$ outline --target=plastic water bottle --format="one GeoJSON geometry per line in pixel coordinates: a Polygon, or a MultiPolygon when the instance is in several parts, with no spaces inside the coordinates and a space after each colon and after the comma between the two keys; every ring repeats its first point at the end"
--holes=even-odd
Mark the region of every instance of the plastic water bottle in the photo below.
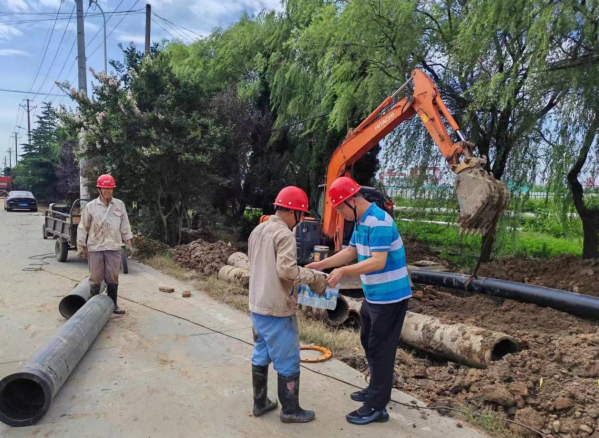
{"type": "Polygon", "coordinates": [[[307,285],[301,284],[298,288],[298,303],[302,305],[330,310],[334,310],[336,308],[339,289],[339,285],[333,288],[327,286],[324,296],[319,295],[313,292],[307,285]]]}

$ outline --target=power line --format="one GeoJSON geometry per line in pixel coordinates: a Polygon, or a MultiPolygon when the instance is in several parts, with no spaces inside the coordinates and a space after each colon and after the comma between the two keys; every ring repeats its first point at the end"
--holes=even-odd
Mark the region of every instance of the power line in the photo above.
{"type": "Polygon", "coordinates": [[[56,50],[56,52],[48,70],[38,90],[34,96],[32,97],[34,98],[38,95],[39,95],[41,89],[45,83],[53,67],[59,53],[67,31],[71,21],[74,12],[76,7],[74,5],[70,15],[69,20],[56,50]]]}
{"type": "Polygon", "coordinates": [[[166,29],[156,20],[152,17],[152,21],[166,32],[175,40],[179,40],[180,39],[176,37],[166,29]]]}
{"type": "MultiPolygon", "coordinates": [[[[114,26],[110,32],[106,37],[106,39],[107,39],[129,14],[125,14],[118,23],[114,26]]],[[[103,42],[99,44],[89,56],[88,54],[88,58],[91,58],[92,55],[96,53],[96,52],[103,44],[103,42]]],[[[132,7],[132,10],[139,2],[139,0],[136,0],[132,7]]]]}
{"type": "Polygon", "coordinates": [[[189,37],[189,36],[185,34],[181,31],[176,28],[176,27],[165,20],[163,20],[164,23],[172,29],[179,35],[180,35],[186,40],[192,43],[193,43],[194,40],[189,37]]]}
{"type": "MultiPolygon", "coordinates": [[[[40,62],[40,64],[31,87],[30,92],[32,91],[34,87],[42,67],[52,38],[58,16],[57,15],[48,40],[48,41],[45,48],[44,53],[40,62]]],[[[58,11],[59,13],[62,6],[62,1],[60,0],[58,11]]]]}
{"type": "MultiPolygon", "coordinates": [[[[25,94],[29,94],[29,92],[22,90],[17,90],[0,88],[0,92],[20,93],[25,94]]],[[[55,94],[49,94],[47,95],[56,96],[61,96],[63,95],[55,94]]],[[[39,94],[44,94],[42,93],[41,93],[39,94]]]]}
{"type": "MultiPolygon", "coordinates": [[[[55,17],[57,18],[35,19],[28,20],[10,21],[0,21],[0,24],[7,25],[27,24],[47,22],[60,21],[68,20],[68,17],[55,17]]],[[[118,15],[126,15],[130,13],[136,13],[140,15],[144,13],[142,9],[137,9],[139,10],[122,11],[115,13],[118,15]]],[[[103,16],[99,13],[95,13],[88,16],[90,17],[99,17],[103,16]]]]}
{"type": "MultiPolygon", "coordinates": [[[[108,23],[115,13],[117,13],[117,11],[124,1],[125,0],[121,0],[121,1],[110,15],[106,21],[106,25],[108,23]]],[[[92,43],[102,30],[102,26],[101,26],[93,37],[91,38],[86,46],[86,47],[90,45],[92,43]]],[[[122,11],[118,13],[120,14],[127,11],[122,11]]]]}
{"type": "Polygon", "coordinates": [[[163,20],[179,27],[191,33],[196,35],[201,38],[203,38],[204,37],[200,34],[194,31],[183,26],[179,25],[175,23],[156,14],[152,14],[163,20]]]}

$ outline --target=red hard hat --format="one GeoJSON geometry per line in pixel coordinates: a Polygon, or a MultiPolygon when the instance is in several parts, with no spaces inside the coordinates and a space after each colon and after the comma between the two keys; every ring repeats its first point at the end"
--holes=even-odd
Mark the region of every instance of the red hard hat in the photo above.
{"type": "Polygon", "coordinates": [[[292,210],[296,210],[304,212],[309,214],[308,205],[308,198],[306,194],[303,190],[298,187],[293,186],[289,186],[282,189],[277,196],[274,205],[292,210]]]}
{"type": "Polygon", "coordinates": [[[357,194],[361,190],[361,186],[358,185],[354,179],[347,177],[341,177],[333,181],[329,190],[329,197],[334,207],[336,207],[357,194]]]}
{"type": "Polygon", "coordinates": [[[110,175],[108,174],[104,174],[99,177],[97,181],[97,188],[104,188],[108,189],[112,188],[116,188],[116,184],[114,178],[110,175]]]}

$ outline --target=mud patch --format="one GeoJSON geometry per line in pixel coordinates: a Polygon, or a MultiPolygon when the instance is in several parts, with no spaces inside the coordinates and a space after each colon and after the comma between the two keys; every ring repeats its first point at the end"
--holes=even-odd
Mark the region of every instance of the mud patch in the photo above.
{"type": "MultiPolygon", "coordinates": [[[[509,354],[483,371],[437,358],[407,347],[398,348],[395,370],[395,387],[432,404],[465,406],[478,412],[490,408],[495,415],[524,422],[531,421],[529,425],[556,437],[579,438],[593,436],[588,431],[599,431],[599,322],[583,319],[549,308],[479,295],[445,293],[427,285],[410,302],[409,310],[437,317],[448,323],[463,323],[503,332],[516,338],[522,347],[520,352],[509,354]],[[566,399],[569,403],[556,403],[558,399],[566,399]]],[[[368,365],[363,358],[357,357],[345,361],[365,373],[368,365]]],[[[497,435],[502,436],[531,436],[524,429],[511,429],[512,435],[497,435]]]]}

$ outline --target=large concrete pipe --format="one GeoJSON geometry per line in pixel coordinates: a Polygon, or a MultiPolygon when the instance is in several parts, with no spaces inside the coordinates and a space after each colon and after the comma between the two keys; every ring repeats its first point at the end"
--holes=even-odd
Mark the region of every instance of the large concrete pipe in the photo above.
{"type": "Polygon", "coordinates": [[[486,368],[493,361],[501,360],[507,354],[517,352],[519,348],[517,342],[509,335],[463,324],[444,324],[437,318],[425,315],[407,312],[401,335],[401,341],[409,345],[469,366],[479,368],[486,368]]]}
{"type": "Polygon", "coordinates": [[[360,326],[361,324],[360,310],[362,301],[341,295],[339,295],[337,301],[337,307],[333,310],[326,310],[327,316],[327,321],[330,325],[337,326],[345,325],[347,324],[360,326]]]}
{"type": "Polygon", "coordinates": [[[243,269],[248,270],[250,269],[249,262],[249,258],[245,253],[239,252],[235,252],[237,253],[234,253],[229,257],[227,261],[227,265],[228,265],[243,269]]]}
{"type": "Polygon", "coordinates": [[[64,324],[60,330],[32,355],[16,373],[11,374],[0,380],[0,421],[10,426],[16,427],[33,425],[47,413],[51,406],[53,399],[108,321],[114,309],[114,302],[107,295],[99,295],[92,298],[71,318],[64,324]]]}
{"type": "MultiPolygon", "coordinates": [[[[590,318],[599,319],[599,298],[560,290],[497,279],[481,277],[473,278],[469,286],[468,291],[525,302],[536,304],[540,306],[549,307],[576,315],[590,318]]],[[[466,290],[466,283],[470,275],[420,270],[411,272],[412,282],[463,290],[466,290]]]]}
{"type": "MultiPolygon", "coordinates": [[[[67,319],[71,317],[91,298],[90,291],[89,277],[87,277],[66,296],[59,302],[59,310],[62,316],[67,319]]],[[[106,284],[102,281],[100,292],[103,292],[106,288],[106,284]]]]}
{"type": "Polygon", "coordinates": [[[231,282],[235,282],[240,284],[246,288],[249,284],[249,271],[245,269],[240,268],[228,265],[224,265],[219,271],[218,276],[219,279],[231,282]]]}

